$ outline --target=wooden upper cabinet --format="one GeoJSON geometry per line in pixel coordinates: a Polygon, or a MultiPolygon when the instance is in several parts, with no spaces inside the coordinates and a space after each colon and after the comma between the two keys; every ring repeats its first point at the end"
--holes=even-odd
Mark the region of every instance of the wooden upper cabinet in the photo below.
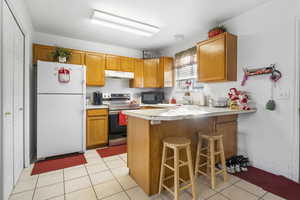
{"type": "Polygon", "coordinates": [[[119,70],[126,72],[133,72],[134,70],[134,58],[126,57],[121,57],[121,69],[119,70]]]}
{"type": "Polygon", "coordinates": [[[121,68],[121,58],[120,56],[112,55],[108,55],[107,53],[106,58],[106,65],[105,69],[110,70],[115,70],[119,71],[121,68]]]}
{"type": "Polygon", "coordinates": [[[158,86],[158,73],[159,59],[148,59],[144,60],[144,65],[143,69],[144,77],[144,88],[157,88],[158,86]]]}
{"type": "MultiPolygon", "coordinates": [[[[37,44],[33,44],[33,64],[37,64],[37,60],[45,61],[56,62],[56,61],[51,54],[55,51],[56,47],[54,46],[41,45],[37,44]]],[[[72,64],[84,65],[84,54],[86,54],[82,51],[71,49],[70,49],[72,54],[71,55],[67,63],[72,64]]]]}
{"type": "Polygon", "coordinates": [[[130,80],[130,87],[133,88],[143,88],[144,86],[144,72],[143,74],[144,61],[141,59],[133,59],[134,63],[134,79],[132,80],[130,80]]]}
{"type": "Polygon", "coordinates": [[[104,72],[105,66],[105,54],[87,52],[85,55],[86,75],[86,80],[87,86],[104,86],[105,84],[105,76],[104,72]]]}
{"type": "Polygon", "coordinates": [[[172,57],[161,57],[159,60],[159,73],[158,77],[159,83],[159,87],[173,87],[174,85],[174,72],[173,68],[174,64],[174,61],[172,57]]]}
{"type": "Polygon", "coordinates": [[[51,54],[55,49],[55,47],[54,46],[50,46],[35,44],[33,44],[33,64],[37,64],[37,60],[45,61],[49,61],[53,62],[54,60],[54,59],[51,54]]]}
{"type": "Polygon", "coordinates": [[[83,51],[75,50],[71,49],[71,55],[68,61],[67,62],[67,63],[72,64],[84,65],[85,63],[84,56],[85,58],[85,52],[83,51]]]}
{"type": "Polygon", "coordinates": [[[226,32],[215,37],[211,39],[201,42],[197,44],[197,52],[198,74],[198,80],[201,82],[212,82],[233,81],[237,81],[237,38],[236,36],[226,32]]]}

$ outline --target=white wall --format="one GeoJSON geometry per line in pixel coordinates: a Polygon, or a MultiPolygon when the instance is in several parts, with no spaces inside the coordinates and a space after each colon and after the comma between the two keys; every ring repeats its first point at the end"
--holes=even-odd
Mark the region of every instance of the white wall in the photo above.
{"type": "MultiPolygon", "coordinates": [[[[294,113],[299,109],[295,107],[295,49],[296,42],[295,37],[295,22],[296,16],[300,16],[300,3],[296,0],[284,1],[278,0],[274,0],[225,22],[225,24],[229,31],[238,35],[238,82],[233,82],[210,84],[205,84],[205,90],[206,94],[215,95],[222,95],[226,96],[229,88],[234,87],[251,92],[251,95],[256,102],[258,111],[254,114],[245,115],[239,117],[238,137],[239,141],[239,152],[247,154],[253,162],[254,166],[274,173],[283,175],[298,181],[297,172],[299,167],[295,159],[299,152],[296,139],[298,134],[294,129],[294,113]],[[276,63],[284,76],[275,89],[275,100],[277,104],[277,110],[272,112],[265,110],[265,104],[270,98],[270,91],[271,83],[268,77],[250,77],[245,87],[239,86],[243,76],[242,68],[248,66],[267,66],[272,63],[276,63]],[[281,90],[290,92],[290,98],[283,100],[278,98],[279,94],[281,90]]],[[[170,55],[174,55],[178,50],[182,50],[188,47],[178,45],[161,51],[170,55]]],[[[198,41],[204,38],[200,37],[198,41]]]]}
{"type": "Polygon", "coordinates": [[[47,45],[60,46],[67,48],[79,49],[80,50],[91,51],[105,53],[118,55],[125,56],[141,58],[142,56],[142,51],[134,49],[113,45],[93,42],[76,39],[61,36],[43,33],[37,32],[35,32],[34,37],[34,43],[47,45]]]}

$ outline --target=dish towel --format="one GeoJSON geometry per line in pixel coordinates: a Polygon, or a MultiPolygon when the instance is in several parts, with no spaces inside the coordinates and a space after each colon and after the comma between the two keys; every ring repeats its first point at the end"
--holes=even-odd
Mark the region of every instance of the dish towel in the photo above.
{"type": "Polygon", "coordinates": [[[123,114],[125,113],[119,112],[119,126],[126,126],[127,124],[127,115],[123,114]]]}

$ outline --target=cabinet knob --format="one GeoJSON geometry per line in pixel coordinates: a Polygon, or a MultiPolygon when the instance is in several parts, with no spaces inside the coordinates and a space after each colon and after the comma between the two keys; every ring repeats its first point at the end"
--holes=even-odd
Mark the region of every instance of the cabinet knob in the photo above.
{"type": "Polygon", "coordinates": [[[19,107],[19,111],[23,111],[23,110],[22,106],[20,109],[19,107]]]}

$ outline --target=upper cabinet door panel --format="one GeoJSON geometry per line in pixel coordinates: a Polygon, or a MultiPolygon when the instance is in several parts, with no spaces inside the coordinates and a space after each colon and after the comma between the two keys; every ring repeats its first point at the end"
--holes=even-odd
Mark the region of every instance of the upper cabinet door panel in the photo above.
{"type": "Polygon", "coordinates": [[[211,39],[198,43],[197,47],[198,79],[201,82],[211,82],[232,81],[236,81],[237,73],[236,71],[237,67],[237,37],[229,33],[224,33],[211,39]]]}
{"type": "Polygon", "coordinates": [[[129,57],[121,57],[121,71],[129,72],[133,72],[134,70],[134,59],[129,57]]]}
{"type": "Polygon", "coordinates": [[[84,65],[85,61],[84,63],[84,57],[85,53],[82,51],[75,50],[71,50],[71,55],[68,61],[68,63],[73,64],[84,65]]]}
{"type": "Polygon", "coordinates": [[[158,76],[158,64],[159,60],[157,59],[148,59],[144,60],[144,87],[147,88],[156,88],[157,86],[158,80],[157,82],[158,76]]]}
{"type": "Polygon", "coordinates": [[[130,87],[133,88],[143,88],[144,86],[144,74],[143,70],[144,62],[142,59],[134,59],[134,79],[132,80],[130,80],[130,87]]]}
{"type": "Polygon", "coordinates": [[[224,80],[226,79],[225,64],[225,38],[220,38],[210,42],[208,42],[198,46],[199,71],[200,80],[205,81],[213,81],[224,80]]]}
{"type": "Polygon", "coordinates": [[[54,59],[52,55],[50,54],[56,49],[54,48],[56,47],[43,45],[33,44],[33,64],[37,64],[37,60],[46,61],[54,61],[54,59]]]}
{"type": "Polygon", "coordinates": [[[121,60],[120,56],[110,55],[106,55],[106,65],[105,69],[110,70],[115,70],[119,71],[121,67],[121,60]]]}
{"type": "Polygon", "coordinates": [[[104,86],[105,82],[104,72],[105,66],[105,56],[104,54],[94,53],[86,53],[85,56],[85,64],[87,69],[86,72],[86,81],[88,86],[104,86]]]}

